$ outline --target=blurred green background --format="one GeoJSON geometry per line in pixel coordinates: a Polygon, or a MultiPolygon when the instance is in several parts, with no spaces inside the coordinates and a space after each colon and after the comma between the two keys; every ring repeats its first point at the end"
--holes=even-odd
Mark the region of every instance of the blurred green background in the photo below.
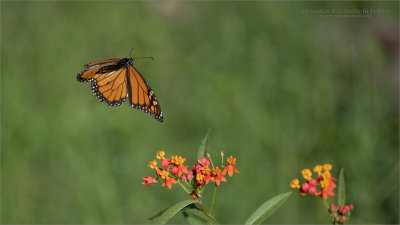
{"type": "MultiPolygon", "coordinates": [[[[187,163],[194,163],[198,146],[208,128],[212,128],[209,145],[210,153],[218,160],[220,150],[235,156],[240,173],[221,185],[216,198],[215,214],[221,223],[242,223],[261,203],[275,195],[292,190],[289,186],[291,179],[299,177],[301,169],[325,163],[333,164],[333,173],[337,178],[340,168],[345,168],[347,202],[356,205],[350,223],[399,223],[399,215],[398,46],[398,2],[220,2],[162,1],[143,2],[2,2],[1,7],[1,223],[92,224],[150,223],[149,218],[166,207],[188,198],[177,185],[170,190],[156,186],[146,187],[141,184],[143,175],[154,175],[147,165],[158,150],[164,149],[168,156],[178,154],[188,158],[187,163]],[[147,80],[159,99],[166,120],[162,124],[125,104],[116,109],[98,102],[89,89],[91,85],[77,82],[76,77],[85,63],[119,57],[129,57],[130,48],[135,48],[133,57],[154,56],[155,60],[136,60],[135,66],[147,80]],[[384,9],[384,13],[361,16],[321,16],[303,11],[310,9],[338,9],[384,9]]],[[[330,223],[322,201],[316,198],[302,197],[297,192],[265,223],[330,223]]],[[[178,214],[171,223],[185,223],[183,216],[178,214]]],[[[209,205],[212,189],[204,195],[205,204],[209,205]]]]}

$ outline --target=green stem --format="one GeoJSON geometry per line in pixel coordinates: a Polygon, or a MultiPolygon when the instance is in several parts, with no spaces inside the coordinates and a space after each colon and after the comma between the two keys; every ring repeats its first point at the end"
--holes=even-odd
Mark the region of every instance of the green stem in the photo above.
{"type": "Polygon", "coordinates": [[[185,189],[183,190],[188,194],[192,193],[190,192],[189,191],[182,183],[178,181],[178,184],[183,188],[181,189],[185,189]]]}
{"type": "Polygon", "coordinates": [[[215,184],[213,195],[210,209],[210,213],[212,213],[215,201],[216,194],[217,188],[217,187],[215,184]]]}
{"type": "Polygon", "coordinates": [[[327,208],[328,210],[329,208],[329,206],[326,200],[324,200],[324,203],[327,208]]]}
{"type": "MultiPolygon", "coordinates": [[[[329,206],[326,200],[324,200],[324,203],[328,210],[329,213],[329,206]]],[[[337,224],[337,222],[336,221],[332,221],[332,224],[337,224]]]]}
{"type": "Polygon", "coordinates": [[[215,220],[211,213],[198,201],[198,204],[205,215],[210,218],[214,220],[215,220]]]}
{"type": "Polygon", "coordinates": [[[208,157],[211,163],[213,169],[214,167],[215,169],[213,162],[209,153],[207,153],[207,157],[208,157]]]}

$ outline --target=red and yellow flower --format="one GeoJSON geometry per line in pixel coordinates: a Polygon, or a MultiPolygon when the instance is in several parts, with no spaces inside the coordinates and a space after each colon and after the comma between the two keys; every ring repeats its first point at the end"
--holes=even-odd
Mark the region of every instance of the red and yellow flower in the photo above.
{"type": "Polygon", "coordinates": [[[290,183],[290,187],[299,189],[300,194],[304,196],[308,193],[312,195],[322,196],[321,197],[326,200],[329,196],[333,196],[335,195],[333,191],[336,186],[334,182],[336,179],[329,173],[332,168],[332,164],[325,164],[323,165],[316,165],[312,170],[318,174],[317,179],[312,178],[312,173],[310,169],[302,169],[301,173],[306,182],[300,185],[300,181],[296,178],[290,183]],[[317,186],[319,186],[319,192],[317,192],[317,186]]]}
{"type": "Polygon", "coordinates": [[[178,182],[174,179],[175,178],[169,177],[169,172],[165,170],[162,170],[161,174],[160,175],[161,178],[165,180],[164,181],[162,185],[163,186],[167,185],[168,188],[171,189],[173,183],[174,184],[178,182]]]}
{"type": "MultiPolygon", "coordinates": [[[[188,166],[184,165],[186,158],[176,155],[171,157],[170,159],[165,157],[165,151],[157,151],[156,158],[161,161],[159,163],[155,160],[149,162],[148,167],[155,170],[156,178],[148,176],[143,177],[143,185],[150,185],[156,183],[159,179],[163,179],[162,186],[167,186],[170,190],[175,183],[182,182],[181,185],[185,185],[193,190],[189,195],[194,199],[200,198],[202,192],[205,185],[211,181],[215,182],[216,186],[219,186],[221,182],[225,182],[228,180],[224,177],[227,173],[231,177],[234,173],[239,173],[236,167],[236,158],[230,156],[227,160],[227,165],[221,165],[222,168],[213,166],[210,155],[207,153],[208,160],[205,156],[198,159],[196,164],[194,164],[191,170],[187,170],[188,166]]],[[[223,157],[223,153],[221,150],[221,157],[223,157]]]]}
{"type": "Polygon", "coordinates": [[[221,169],[220,171],[219,167],[215,167],[217,168],[213,168],[212,175],[210,179],[211,180],[215,182],[218,187],[221,181],[225,182],[227,181],[223,175],[221,169]]]}
{"type": "Polygon", "coordinates": [[[239,173],[239,172],[236,168],[236,158],[233,158],[233,156],[229,156],[231,157],[227,158],[228,165],[224,166],[224,169],[222,173],[224,175],[228,172],[229,177],[232,177],[233,173],[234,172],[239,173]]]}
{"type": "Polygon", "coordinates": [[[184,166],[183,163],[185,162],[186,158],[183,158],[180,156],[175,155],[177,156],[173,157],[172,156],[171,163],[173,166],[171,170],[173,169],[175,170],[173,174],[175,174],[179,176],[179,178],[182,174],[183,173],[187,174],[188,172],[187,167],[189,166],[184,166]]]}
{"type": "Polygon", "coordinates": [[[145,176],[144,178],[143,176],[143,182],[142,184],[147,186],[150,185],[154,184],[156,182],[155,178],[149,176],[145,176]]]}

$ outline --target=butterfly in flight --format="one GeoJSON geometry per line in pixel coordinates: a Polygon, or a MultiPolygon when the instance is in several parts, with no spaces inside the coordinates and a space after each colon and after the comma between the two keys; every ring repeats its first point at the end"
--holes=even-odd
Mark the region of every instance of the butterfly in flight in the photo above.
{"type": "Polygon", "coordinates": [[[118,58],[95,62],[84,65],[85,69],[77,75],[77,81],[82,82],[91,82],[91,89],[94,95],[98,98],[100,102],[106,103],[110,106],[120,106],[129,96],[129,101],[131,106],[150,115],[159,122],[163,122],[163,115],[158,101],[154,93],[147,82],[133,66],[134,58],[118,58]]]}

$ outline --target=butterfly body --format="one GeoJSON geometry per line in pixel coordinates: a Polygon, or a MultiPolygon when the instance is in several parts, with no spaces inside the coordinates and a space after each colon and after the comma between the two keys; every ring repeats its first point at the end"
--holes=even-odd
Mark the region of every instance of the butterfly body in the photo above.
{"type": "Polygon", "coordinates": [[[154,93],[148,84],[140,74],[133,66],[134,58],[117,58],[91,63],[84,65],[85,69],[77,75],[77,81],[82,82],[91,82],[91,89],[94,95],[102,102],[106,103],[110,106],[120,106],[129,96],[130,105],[135,108],[148,114],[161,123],[163,121],[163,117],[159,103],[154,93]]]}

